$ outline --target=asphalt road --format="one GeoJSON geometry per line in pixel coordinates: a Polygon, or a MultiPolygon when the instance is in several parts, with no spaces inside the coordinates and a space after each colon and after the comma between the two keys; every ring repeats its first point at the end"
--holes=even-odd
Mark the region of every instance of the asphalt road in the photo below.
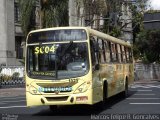
{"type": "MultiPolygon", "coordinates": [[[[5,120],[8,118],[7,120],[26,120],[30,119],[39,120],[48,118],[51,119],[62,119],[66,120],[67,119],[71,120],[72,119],[76,120],[81,119],[81,120],[90,119],[88,120],[95,119],[105,119],[109,120],[112,119],[114,120],[133,119],[133,115],[135,119],[136,119],[134,115],[136,115],[140,114],[145,115],[149,114],[152,115],[149,119],[151,118],[158,119],[160,120],[160,108],[160,82],[154,82],[150,83],[137,83],[132,86],[131,86],[128,98],[122,98],[120,94],[108,99],[108,101],[103,110],[97,107],[97,105],[91,106],[86,105],[66,106],[60,106],[58,110],[54,112],[50,111],[48,107],[49,106],[43,106],[37,107],[27,108],[25,102],[25,96],[21,95],[22,96],[11,97],[7,97],[1,96],[0,99],[0,119],[5,120]]],[[[141,115],[142,119],[145,117],[141,115]]]]}

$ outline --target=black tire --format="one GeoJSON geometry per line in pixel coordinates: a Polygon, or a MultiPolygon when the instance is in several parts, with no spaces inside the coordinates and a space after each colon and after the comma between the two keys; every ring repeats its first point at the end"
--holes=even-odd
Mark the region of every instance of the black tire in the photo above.
{"type": "Polygon", "coordinates": [[[107,82],[104,82],[103,91],[103,99],[104,105],[107,101],[107,96],[108,98],[107,91],[107,82]]]}
{"type": "Polygon", "coordinates": [[[123,97],[126,98],[127,98],[129,94],[128,85],[128,81],[126,79],[125,85],[125,89],[122,93],[123,97]]]}
{"type": "Polygon", "coordinates": [[[58,106],[56,105],[50,105],[49,107],[51,111],[56,112],[57,112],[58,106]]]}
{"type": "Polygon", "coordinates": [[[104,110],[106,108],[107,98],[107,84],[108,83],[104,82],[103,87],[103,98],[101,102],[100,100],[100,102],[96,104],[96,108],[101,109],[99,110],[104,110]]]}

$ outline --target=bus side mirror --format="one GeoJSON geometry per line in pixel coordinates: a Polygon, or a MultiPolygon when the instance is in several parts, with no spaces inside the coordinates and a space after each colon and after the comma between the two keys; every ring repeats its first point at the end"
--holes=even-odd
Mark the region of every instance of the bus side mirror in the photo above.
{"type": "Polygon", "coordinates": [[[99,70],[100,68],[99,64],[96,64],[95,66],[95,70],[99,70]]]}

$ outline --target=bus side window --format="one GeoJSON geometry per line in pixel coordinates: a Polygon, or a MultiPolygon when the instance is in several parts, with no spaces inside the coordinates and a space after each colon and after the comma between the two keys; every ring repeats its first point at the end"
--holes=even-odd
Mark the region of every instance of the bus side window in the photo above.
{"type": "Polygon", "coordinates": [[[111,47],[112,57],[112,62],[117,62],[117,55],[116,44],[115,43],[111,43],[111,47]]]}
{"type": "Polygon", "coordinates": [[[105,55],[104,42],[102,39],[98,39],[99,51],[99,55],[100,63],[105,63],[106,59],[105,60],[105,55]]]}
{"type": "Polygon", "coordinates": [[[102,44],[103,54],[104,62],[106,62],[106,53],[105,44],[104,40],[102,40],[102,44]]]}
{"type": "Polygon", "coordinates": [[[125,61],[123,60],[123,56],[122,45],[120,45],[120,49],[121,57],[121,62],[125,61]]]}
{"type": "Polygon", "coordinates": [[[119,61],[118,52],[118,44],[115,44],[115,50],[116,58],[115,62],[121,62],[119,61]]]}
{"type": "Polygon", "coordinates": [[[90,40],[91,52],[92,65],[94,66],[94,65],[98,64],[98,55],[96,50],[94,49],[97,49],[96,46],[97,43],[93,40],[90,40]]]}
{"type": "Polygon", "coordinates": [[[113,61],[112,54],[111,42],[108,42],[110,55],[110,61],[112,62],[113,61]]]}
{"type": "Polygon", "coordinates": [[[130,61],[129,50],[128,46],[126,49],[127,60],[128,64],[130,61]]]}
{"type": "Polygon", "coordinates": [[[117,48],[118,58],[119,61],[117,62],[121,63],[122,62],[121,55],[121,51],[120,46],[121,45],[117,44],[117,48]]]}
{"type": "Polygon", "coordinates": [[[108,42],[106,42],[108,41],[104,42],[105,54],[106,61],[108,64],[111,60],[110,55],[110,51],[108,42]]]}
{"type": "Polygon", "coordinates": [[[128,49],[129,53],[129,61],[132,62],[133,62],[132,56],[132,52],[131,48],[128,49]]]}
{"type": "Polygon", "coordinates": [[[123,62],[126,63],[126,57],[125,52],[125,48],[126,47],[122,46],[122,52],[123,58],[123,62]]]}
{"type": "Polygon", "coordinates": [[[128,49],[129,48],[125,47],[125,52],[126,60],[127,64],[129,62],[129,58],[128,49]]]}

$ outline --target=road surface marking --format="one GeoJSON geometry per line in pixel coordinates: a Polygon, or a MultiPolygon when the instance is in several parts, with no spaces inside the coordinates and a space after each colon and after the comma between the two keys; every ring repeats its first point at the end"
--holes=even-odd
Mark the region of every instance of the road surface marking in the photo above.
{"type": "Polygon", "coordinates": [[[128,104],[140,105],[159,105],[160,103],[130,103],[128,104]]]}
{"type": "Polygon", "coordinates": [[[10,99],[15,99],[24,98],[26,97],[3,97],[1,98],[0,96],[0,102],[1,100],[10,99]]]}
{"type": "Polygon", "coordinates": [[[1,101],[0,104],[3,103],[11,103],[18,102],[27,101],[25,100],[19,100],[15,101],[1,101]]]}
{"type": "Polygon", "coordinates": [[[13,108],[23,108],[28,106],[8,106],[6,107],[0,107],[0,109],[13,108]]]}
{"type": "Polygon", "coordinates": [[[149,87],[160,88],[160,85],[154,86],[156,85],[146,85],[149,87]]]}
{"type": "Polygon", "coordinates": [[[125,98],[128,99],[160,99],[160,98],[125,98]]]}
{"type": "Polygon", "coordinates": [[[132,88],[160,88],[160,85],[134,85],[132,86],[130,87],[132,88]]]}
{"type": "Polygon", "coordinates": [[[151,90],[136,90],[139,91],[145,91],[143,92],[148,91],[153,91],[151,90]]]}
{"type": "Polygon", "coordinates": [[[154,94],[133,94],[136,95],[156,95],[154,94]]]}
{"type": "Polygon", "coordinates": [[[131,86],[131,88],[151,88],[146,86],[140,85],[133,85],[135,86],[131,86]]]}
{"type": "Polygon", "coordinates": [[[8,103],[4,103],[0,102],[0,105],[6,104],[8,103]]]}

